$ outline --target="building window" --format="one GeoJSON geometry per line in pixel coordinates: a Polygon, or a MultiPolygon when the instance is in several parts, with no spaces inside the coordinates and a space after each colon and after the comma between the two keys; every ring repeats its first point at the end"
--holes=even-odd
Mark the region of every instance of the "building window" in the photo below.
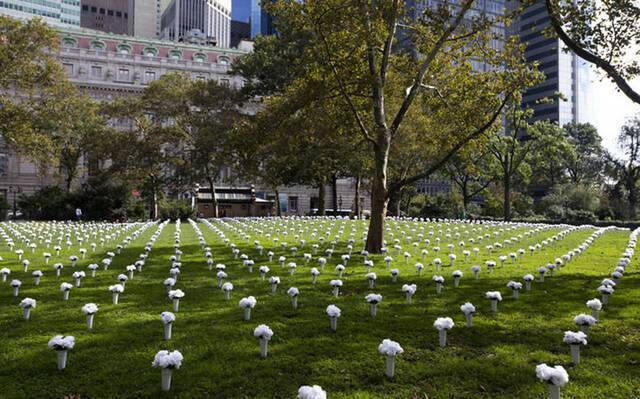
{"type": "Polygon", "coordinates": [[[118,18],[122,17],[122,12],[118,11],[116,11],[116,17],[120,17],[118,18]]]}
{"type": "Polygon", "coordinates": [[[156,72],[154,71],[145,71],[145,82],[150,82],[156,79],[156,72]]]}
{"type": "Polygon", "coordinates": [[[114,11],[112,10],[108,10],[107,13],[107,15],[112,16],[114,15],[114,11]]]}
{"type": "Polygon", "coordinates": [[[131,54],[131,50],[132,50],[131,46],[127,44],[120,44],[117,46],[117,50],[118,54],[128,55],[131,54]]]}
{"type": "Polygon", "coordinates": [[[90,45],[90,49],[93,50],[103,50],[105,49],[105,45],[103,42],[97,41],[92,41],[90,45]]]}
{"type": "Polygon", "coordinates": [[[105,14],[105,10],[104,8],[100,8],[99,10],[99,14],[105,15],[103,14],[105,14]]]}
{"type": "Polygon", "coordinates": [[[297,212],[298,210],[298,197],[289,197],[288,207],[291,212],[297,212]]]}
{"type": "Polygon", "coordinates": [[[143,55],[144,55],[147,57],[157,57],[158,51],[156,48],[150,47],[146,47],[143,51],[143,55]]]}
{"type": "Polygon", "coordinates": [[[91,69],[91,77],[97,78],[101,78],[102,76],[102,67],[100,66],[92,66],[91,69]]]}
{"type": "Polygon", "coordinates": [[[9,155],[6,153],[0,153],[0,176],[7,176],[9,167],[9,155]]]}
{"type": "Polygon", "coordinates": [[[75,39],[73,38],[67,37],[62,39],[62,46],[68,48],[72,48],[77,47],[77,43],[75,39]]]}
{"type": "Polygon", "coordinates": [[[222,56],[218,58],[218,63],[224,65],[228,65],[229,63],[229,58],[224,56],[222,56]]]}
{"type": "Polygon", "coordinates": [[[123,81],[129,81],[129,71],[128,69],[120,68],[118,71],[118,80],[123,81]]]}
{"type": "Polygon", "coordinates": [[[63,68],[64,66],[65,71],[69,76],[73,76],[74,67],[73,64],[69,63],[63,63],[63,68]]]}
{"type": "Polygon", "coordinates": [[[182,58],[182,53],[178,50],[170,50],[168,54],[169,59],[178,60],[182,58]]]}
{"type": "Polygon", "coordinates": [[[207,56],[205,54],[201,53],[195,53],[193,56],[193,60],[196,62],[204,62],[207,60],[207,56]]]}
{"type": "Polygon", "coordinates": [[[97,7],[93,6],[91,8],[91,12],[96,13],[97,11],[97,7]]]}

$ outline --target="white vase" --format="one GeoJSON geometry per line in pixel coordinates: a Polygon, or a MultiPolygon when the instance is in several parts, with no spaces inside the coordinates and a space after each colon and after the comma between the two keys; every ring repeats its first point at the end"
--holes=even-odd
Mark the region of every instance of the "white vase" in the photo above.
{"type": "Polygon", "coordinates": [[[172,373],[172,369],[167,368],[163,368],[161,371],[161,387],[163,391],[169,391],[171,387],[172,373]]]}
{"type": "Polygon", "coordinates": [[[373,302],[370,306],[370,313],[372,317],[376,317],[377,315],[377,304],[373,304],[373,302]]]}
{"type": "Polygon", "coordinates": [[[133,275],[134,275],[133,271],[129,271],[128,274],[128,276],[129,280],[133,279],[133,275]]]}
{"type": "Polygon", "coordinates": [[[519,298],[519,290],[512,290],[512,296],[517,299],[519,298]]]}
{"type": "Polygon", "coordinates": [[[406,292],[406,303],[408,304],[412,304],[412,294],[408,292],[406,292]]]}
{"type": "Polygon", "coordinates": [[[461,277],[454,277],[454,287],[458,288],[457,287],[459,286],[460,278],[461,277]]]}
{"type": "Polygon", "coordinates": [[[59,277],[60,277],[61,270],[60,269],[56,269],[56,276],[59,277]]]}
{"type": "Polygon", "coordinates": [[[268,340],[264,338],[260,338],[259,340],[260,350],[260,354],[261,358],[266,358],[268,353],[268,340]]]}
{"type": "Polygon", "coordinates": [[[164,326],[164,339],[166,340],[170,340],[172,335],[172,323],[165,323],[164,326]]]}
{"type": "Polygon", "coordinates": [[[230,300],[230,297],[231,291],[227,290],[228,291],[224,291],[224,299],[226,300],[230,300]]]}
{"type": "Polygon", "coordinates": [[[495,313],[497,312],[497,308],[498,300],[492,299],[491,301],[490,299],[491,307],[491,311],[495,313]]]}
{"type": "Polygon", "coordinates": [[[580,326],[581,331],[586,335],[588,335],[589,331],[589,325],[587,324],[585,324],[580,326]]]}
{"type": "Polygon", "coordinates": [[[312,275],[312,284],[315,285],[316,285],[317,280],[317,276],[316,275],[312,275]]]}
{"type": "Polygon", "coordinates": [[[526,291],[530,291],[531,289],[531,281],[525,281],[525,287],[526,291]]]}
{"type": "Polygon", "coordinates": [[[592,317],[593,317],[597,320],[598,320],[599,312],[599,310],[597,309],[592,309],[592,317]]]}
{"type": "Polygon", "coordinates": [[[27,307],[23,309],[23,316],[24,320],[28,320],[30,319],[30,315],[31,307],[27,307]]]}
{"type": "Polygon", "coordinates": [[[441,294],[443,285],[439,283],[436,283],[436,291],[439,296],[441,294]]]}
{"type": "Polygon", "coordinates": [[[95,270],[91,270],[91,277],[95,277],[96,275],[96,270],[94,269],[95,270]]]}
{"type": "Polygon", "coordinates": [[[369,288],[371,289],[375,288],[375,280],[373,279],[369,279],[369,288]]]}
{"type": "Polygon", "coordinates": [[[57,366],[58,370],[62,370],[66,368],[67,359],[67,355],[68,351],[66,350],[58,350],[57,353],[57,366]]]}
{"type": "Polygon", "coordinates": [[[609,294],[605,294],[607,293],[603,294],[602,295],[602,303],[603,305],[607,305],[608,304],[609,294]]]}
{"type": "Polygon", "coordinates": [[[466,326],[468,327],[472,327],[473,325],[473,313],[467,313],[465,314],[466,320],[466,326]]]}
{"type": "Polygon", "coordinates": [[[95,314],[87,314],[86,316],[87,328],[88,330],[92,330],[93,328],[94,318],[95,314]]]}
{"type": "Polygon", "coordinates": [[[245,309],[244,307],[244,320],[247,321],[251,319],[251,309],[250,307],[246,307],[245,309]]]}
{"type": "Polygon", "coordinates": [[[119,293],[115,292],[113,293],[112,294],[112,304],[117,306],[119,298],[119,293]]]}
{"type": "Polygon", "coordinates": [[[340,296],[339,295],[339,287],[334,287],[332,293],[333,291],[333,295],[336,297],[340,296]]]}
{"type": "Polygon", "coordinates": [[[336,332],[337,330],[337,317],[333,316],[330,316],[330,326],[332,331],[336,332]]]}
{"type": "Polygon", "coordinates": [[[580,363],[580,344],[571,344],[570,347],[571,349],[572,363],[577,365],[578,364],[580,363]]]}
{"type": "Polygon", "coordinates": [[[64,291],[63,292],[63,300],[65,300],[65,301],[69,299],[69,295],[70,291],[68,290],[64,291]]]}
{"type": "Polygon", "coordinates": [[[77,278],[79,279],[76,279],[76,288],[82,287],[81,286],[81,279],[77,278]]]}
{"type": "Polygon", "coordinates": [[[13,287],[13,296],[16,297],[19,295],[19,291],[20,287],[13,287]]]}
{"type": "Polygon", "coordinates": [[[35,279],[35,285],[38,286],[39,286],[40,282],[40,278],[41,278],[40,276],[36,276],[35,279]]]}
{"type": "Polygon", "coordinates": [[[552,384],[550,384],[549,387],[549,398],[552,399],[560,399],[560,387],[552,384]]]}
{"type": "Polygon", "coordinates": [[[271,291],[272,293],[276,293],[277,289],[277,286],[279,285],[275,284],[271,284],[271,291]]]}
{"type": "Polygon", "coordinates": [[[479,271],[475,270],[473,271],[474,275],[474,280],[478,280],[478,277],[479,271]]]}
{"type": "Polygon", "coordinates": [[[544,281],[544,275],[545,274],[541,273],[540,274],[539,282],[543,283],[544,281]]]}
{"type": "Polygon", "coordinates": [[[180,300],[178,299],[173,299],[173,308],[174,312],[178,312],[179,310],[179,304],[180,300]]]}
{"type": "Polygon", "coordinates": [[[446,329],[442,329],[440,330],[439,331],[439,343],[440,347],[444,347],[446,346],[447,338],[447,331],[446,329]]]}
{"type": "Polygon", "coordinates": [[[386,364],[386,371],[385,373],[386,377],[390,379],[394,377],[395,373],[395,356],[386,356],[385,362],[386,364]]]}
{"type": "Polygon", "coordinates": [[[298,296],[296,295],[291,297],[292,305],[293,308],[296,309],[297,309],[298,305],[298,296]]]}

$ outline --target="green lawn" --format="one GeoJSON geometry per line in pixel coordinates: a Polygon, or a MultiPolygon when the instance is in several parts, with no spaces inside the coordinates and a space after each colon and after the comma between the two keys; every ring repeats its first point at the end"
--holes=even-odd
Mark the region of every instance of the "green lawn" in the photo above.
{"type": "MultiPolygon", "coordinates": [[[[214,255],[215,263],[223,263],[235,288],[229,302],[217,287],[216,270],[209,271],[195,232],[188,222],[181,223],[182,272],[175,287],[186,293],[174,323],[172,341],[164,341],[160,312],[172,310],[162,282],[167,277],[174,243],[175,223],[166,226],[150,253],[143,272],[127,283],[118,305],[112,305],[108,286],[116,283],[116,277],[138,258],[157,225],[150,227],[116,257],[108,271],[100,269],[96,278],[90,278],[86,265],[99,262],[106,251],[115,249],[116,241],[91,253],[75,267],[88,272],[82,287],[72,289],[69,301],[63,301],[58,287],[62,281],[73,283],[68,255],[77,254],[77,245],[64,251],[45,268],[40,244],[35,256],[23,245],[31,266],[26,274],[17,258],[2,241],[0,267],[9,267],[12,272],[6,283],[0,283],[0,398],[61,398],[68,395],[90,398],[178,397],[183,398],[295,398],[300,385],[321,385],[331,398],[544,398],[548,387],[534,377],[536,363],[563,364],[570,376],[570,383],[561,391],[564,398],[640,398],[640,278],[637,262],[633,261],[582,349],[582,364],[572,367],[569,346],[562,341],[564,330],[577,330],[572,317],[580,313],[590,313],[584,302],[597,296],[598,283],[612,272],[628,241],[630,231],[609,231],[597,238],[589,249],[542,283],[537,281],[537,268],[575,248],[594,232],[594,228],[575,230],[534,256],[527,254],[514,265],[509,262],[488,275],[483,262],[530,246],[567,228],[559,226],[533,234],[488,256],[484,245],[529,232],[533,227],[521,226],[492,239],[470,244],[467,240],[481,233],[451,240],[458,256],[455,267],[436,272],[429,262],[437,255],[429,253],[422,276],[418,277],[414,265],[421,259],[418,251],[406,262],[391,248],[392,268],[401,269],[397,284],[392,282],[381,255],[372,256],[378,278],[375,289],[369,290],[360,249],[367,225],[362,221],[243,221],[226,225],[213,221],[242,252],[255,261],[254,273],[249,273],[220,236],[202,223],[197,223],[214,255]],[[160,390],[160,371],[150,366],[156,352],[162,349],[179,350],[185,356],[182,368],[174,373],[172,390],[166,394],[160,390]],[[56,334],[73,335],[77,339],[66,370],[56,370],[56,353],[46,347],[48,340],[56,334]],[[396,377],[390,382],[384,376],[384,359],[376,349],[385,337],[400,343],[405,351],[396,361],[396,377]],[[339,299],[332,296],[329,280],[337,278],[334,269],[351,236],[356,240],[339,299]],[[266,261],[274,237],[300,248],[295,259],[286,251],[287,262],[297,261],[299,267],[293,277],[277,263],[283,251],[279,245],[272,262],[266,261]],[[314,288],[309,270],[338,234],[341,239],[314,288]],[[274,331],[268,358],[261,360],[253,329],[264,322],[274,331]],[[536,275],[531,292],[522,291],[519,299],[513,299],[505,284],[511,279],[520,281],[526,272],[536,275]],[[438,317],[451,316],[456,324],[448,334],[448,347],[440,348],[433,322],[438,317]],[[267,265],[282,281],[276,293],[259,277],[258,266],[267,265]],[[100,306],[92,332],[87,331],[82,306],[91,301],[100,306]],[[251,321],[245,322],[237,301],[252,294],[257,299],[251,321]],[[466,328],[459,306],[470,300],[477,307],[473,328],[466,328]],[[331,332],[325,309],[331,303],[343,309],[336,333],[331,332]],[[372,292],[384,295],[376,318],[371,318],[364,296],[372,292]],[[491,314],[485,291],[500,290],[504,298],[496,315],[491,314]],[[26,296],[39,301],[28,322],[23,320],[19,301],[26,296]],[[401,285],[414,282],[418,287],[412,306],[406,304],[401,285]],[[464,264],[460,241],[467,241],[466,250],[478,245],[481,254],[464,264]],[[299,309],[293,310],[286,290],[293,285],[300,289],[299,309]],[[445,276],[445,289],[438,297],[432,277],[435,273],[445,276]],[[13,298],[9,281],[16,278],[23,282],[19,298],[13,298]],[[308,265],[302,257],[315,242],[321,248],[308,265]],[[465,272],[459,288],[454,288],[451,272],[457,268],[465,272]],[[34,286],[31,271],[38,269],[45,271],[40,287],[34,286]],[[56,278],[51,265],[61,260],[65,265],[60,278],[56,278]],[[475,263],[483,267],[479,280],[474,282],[470,268],[475,263]],[[264,255],[259,257],[253,243],[257,239],[264,247],[264,255]],[[303,249],[293,238],[296,234],[307,241],[303,249]],[[285,228],[294,230],[284,237],[285,228]]],[[[433,228],[432,244],[443,229],[440,256],[447,265],[446,230],[454,226],[392,221],[387,225],[396,238],[402,239],[402,229],[417,242],[420,226],[424,226],[424,239],[433,228]]],[[[414,250],[403,238],[401,252],[414,250]]],[[[460,224],[460,232],[476,227],[460,224]]]]}

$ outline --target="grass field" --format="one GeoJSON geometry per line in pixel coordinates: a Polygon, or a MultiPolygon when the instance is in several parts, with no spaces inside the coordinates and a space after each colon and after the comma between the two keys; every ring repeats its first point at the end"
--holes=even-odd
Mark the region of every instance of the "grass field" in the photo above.
{"type": "MultiPolygon", "coordinates": [[[[83,398],[295,398],[299,386],[317,384],[326,390],[329,398],[544,398],[549,389],[535,378],[536,363],[563,364],[570,376],[570,383],[561,391],[564,398],[640,398],[640,275],[637,262],[632,261],[596,325],[592,328],[579,365],[572,367],[569,346],[562,341],[564,331],[578,329],[572,318],[579,313],[590,313],[584,302],[599,295],[595,288],[613,271],[629,240],[629,230],[610,230],[598,237],[585,252],[540,284],[537,268],[579,246],[596,228],[574,230],[542,251],[496,269],[492,274],[487,273],[483,262],[534,245],[567,228],[560,225],[534,234],[488,255],[484,245],[529,232],[533,227],[520,226],[486,242],[467,243],[480,232],[452,240],[458,258],[455,265],[436,272],[430,262],[436,256],[431,250],[421,276],[417,276],[414,264],[422,260],[403,239],[399,256],[391,248],[392,268],[401,269],[397,284],[393,283],[381,255],[372,256],[378,278],[375,289],[368,289],[361,251],[366,221],[272,221],[212,222],[256,264],[250,274],[221,237],[203,223],[198,224],[216,262],[225,264],[229,279],[235,286],[230,302],[217,287],[216,270],[209,271],[194,228],[184,221],[181,227],[182,268],[176,287],[186,292],[173,326],[173,339],[165,342],[159,313],[172,309],[162,281],[169,276],[176,224],[166,225],[148,257],[144,270],[127,283],[118,305],[112,305],[108,286],[116,283],[116,277],[138,258],[157,225],[152,226],[115,257],[108,271],[100,269],[93,279],[85,266],[99,262],[118,242],[112,242],[77,263],[76,269],[88,271],[80,289],[72,288],[69,301],[63,301],[58,287],[62,281],[73,283],[69,255],[77,254],[77,245],[54,256],[46,267],[40,254],[46,249],[39,247],[33,256],[25,245],[25,257],[32,262],[26,274],[16,256],[2,243],[0,265],[13,271],[5,283],[0,283],[0,398],[61,398],[72,395],[83,398]],[[160,391],[160,371],[150,366],[156,352],[162,349],[179,350],[184,356],[183,366],[174,373],[172,390],[167,393],[160,391]],[[66,370],[56,370],[56,353],[46,347],[48,340],[56,334],[73,335],[77,339],[66,370]],[[405,351],[396,361],[396,376],[391,382],[384,377],[384,359],[376,349],[385,337],[400,343],[405,351]],[[329,285],[352,232],[355,241],[339,299],[333,297],[329,285]],[[264,322],[274,331],[268,358],[261,359],[253,329],[264,322]],[[309,270],[338,234],[341,238],[314,288],[309,270]],[[448,347],[440,348],[433,322],[438,317],[451,316],[456,324],[448,334],[448,347]],[[506,285],[509,280],[521,281],[526,272],[536,275],[531,292],[521,291],[520,299],[513,299],[506,285]],[[257,272],[260,265],[267,265],[282,281],[275,295],[257,272]],[[88,332],[81,306],[92,301],[100,307],[93,330],[88,332]],[[238,300],[251,294],[258,300],[250,321],[245,321],[238,300]],[[459,306],[468,301],[477,306],[473,328],[466,328],[459,306]],[[335,333],[330,330],[325,308],[334,303],[343,310],[335,333]],[[491,314],[484,292],[497,289],[504,295],[497,314],[491,314]],[[384,295],[376,318],[371,317],[364,296],[372,292],[384,295]],[[278,244],[272,263],[266,258],[275,237],[299,249],[295,258],[278,244]],[[29,321],[23,320],[19,301],[27,296],[38,301],[29,321]],[[480,247],[480,254],[464,263],[458,242],[466,240],[466,248],[480,247]],[[418,287],[411,306],[406,304],[401,285],[414,282],[418,287]],[[279,266],[278,257],[283,255],[299,265],[294,276],[279,266]],[[291,285],[300,289],[299,308],[294,311],[286,291],[291,285]],[[443,293],[437,296],[432,275],[441,273],[446,279],[443,293]],[[19,297],[13,298],[9,281],[17,278],[23,282],[19,297]],[[39,268],[45,272],[40,286],[35,286],[30,272],[39,268]],[[451,273],[458,268],[464,272],[459,288],[454,288],[451,273]],[[319,251],[307,265],[302,257],[316,243],[319,251]],[[482,266],[479,280],[474,282],[470,268],[474,263],[482,266]],[[51,265],[59,261],[66,265],[57,279],[51,265]],[[264,254],[259,257],[253,240],[264,245],[264,254]],[[405,250],[414,253],[406,264],[401,255],[405,250]],[[303,249],[294,239],[295,234],[306,241],[303,249]],[[294,228],[286,237],[282,231],[294,228]]],[[[416,242],[420,226],[434,231],[430,248],[443,229],[440,256],[447,265],[446,230],[456,226],[390,221],[389,230],[400,240],[402,230],[416,242]]],[[[461,233],[476,226],[460,224],[461,233]]]]}

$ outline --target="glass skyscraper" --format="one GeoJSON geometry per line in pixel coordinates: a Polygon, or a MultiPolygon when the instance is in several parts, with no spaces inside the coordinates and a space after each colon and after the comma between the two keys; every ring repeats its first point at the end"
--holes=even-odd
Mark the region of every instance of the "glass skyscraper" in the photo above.
{"type": "Polygon", "coordinates": [[[523,97],[523,105],[534,110],[533,121],[544,120],[554,121],[562,125],[571,122],[583,123],[588,121],[591,111],[589,107],[590,87],[590,72],[589,65],[575,54],[563,51],[563,44],[558,38],[546,36],[541,32],[551,24],[544,2],[539,2],[524,9],[521,16],[511,29],[511,33],[519,35],[521,41],[527,44],[525,54],[528,62],[538,62],[538,69],[545,74],[545,81],[527,90],[523,97]],[[560,93],[562,98],[556,98],[553,102],[539,103],[541,99],[555,97],[560,93]]]}
{"type": "Polygon", "coordinates": [[[251,0],[250,14],[251,36],[252,39],[259,35],[265,36],[274,34],[275,30],[272,17],[263,10],[261,6],[261,0],[251,0]]]}
{"type": "Polygon", "coordinates": [[[48,24],[65,27],[80,27],[80,0],[41,0],[37,1],[31,0],[0,0],[0,14],[7,15],[17,19],[25,20],[35,17],[39,17],[48,24]]]}

